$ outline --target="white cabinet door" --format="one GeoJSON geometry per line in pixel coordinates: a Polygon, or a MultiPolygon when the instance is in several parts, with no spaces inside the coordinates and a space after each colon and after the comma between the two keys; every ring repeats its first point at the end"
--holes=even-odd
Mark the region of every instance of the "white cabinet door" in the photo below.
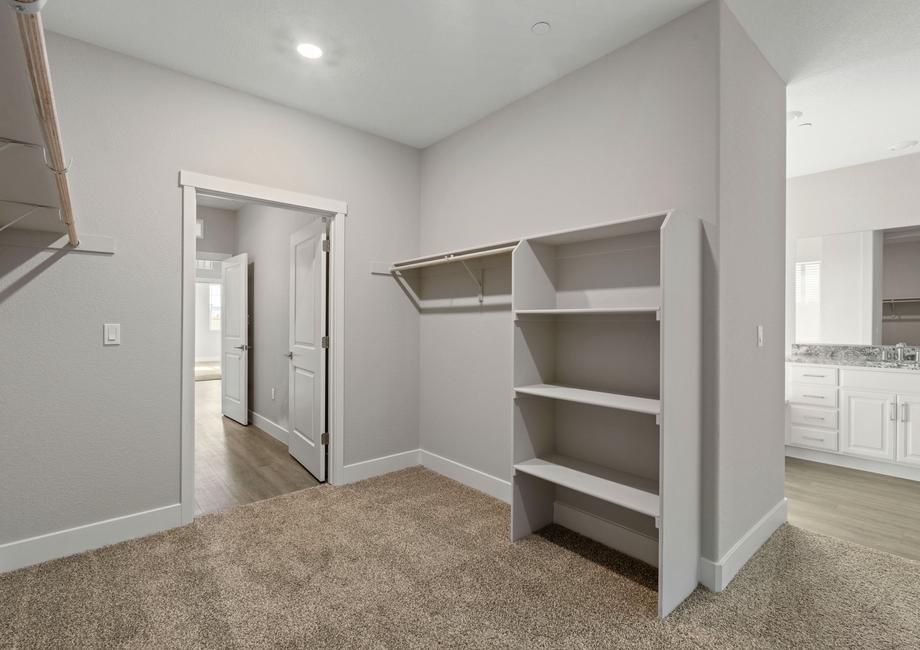
{"type": "Polygon", "coordinates": [[[894,441],[897,424],[897,396],[889,393],[847,389],[842,389],[840,393],[841,405],[840,451],[845,454],[880,460],[894,460],[894,441]]]}
{"type": "Polygon", "coordinates": [[[897,462],[906,464],[920,466],[920,395],[903,395],[898,395],[897,462]]]}

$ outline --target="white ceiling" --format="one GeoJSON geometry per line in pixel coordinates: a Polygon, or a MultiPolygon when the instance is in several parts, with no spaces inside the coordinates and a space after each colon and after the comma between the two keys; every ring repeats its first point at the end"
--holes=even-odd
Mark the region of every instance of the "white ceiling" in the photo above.
{"type": "Polygon", "coordinates": [[[891,153],[888,146],[907,140],[920,140],[920,0],[726,0],[749,34],[777,71],[789,84],[787,95],[788,109],[803,112],[802,121],[813,122],[812,127],[789,126],[787,142],[788,150],[787,175],[796,176],[919,152],[920,148],[891,153]]]}
{"type": "MultiPolygon", "coordinates": [[[[48,29],[244,91],[422,148],[703,3],[699,0],[308,0],[160,0],[153,2],[138,0],[51,0],[43,11],[48,29]],[[295,54],[295,44],[312,41],[327,50],[320,61],[308,61],[295,54]],[[550,34],[531,34],[530,26],[541,19],[553,24],[550,34]]],[[[894,156],[886,147],[902,140],[920,140],[920,13],[917,0],[726,0],[754,40],[783,78],[789,81],[789,110],[801,110],[814,127],[790,129],[788,172],[793,176],[894,156]]]]}
{"type": "Polygon", "coordinates": [[[178,0],[51,0],[43,11],[48,29],[304,110],[417,147],[430,144],[703,3],[699,0],[430,0],[178,0]],[[313,42],[327,53],[318,61],[303,60],[294,50],[298,42],[313,42]],[[548,20],[554,28],[547,35],[533,35],[531,25],[548,20]]]}
{"type": "Polygon", "coordinates": [[[196,198],[197,205],[235,212],[237,212],[248,203],[237,199],[219,196],[208,195],[199,193],[196,198]]]}

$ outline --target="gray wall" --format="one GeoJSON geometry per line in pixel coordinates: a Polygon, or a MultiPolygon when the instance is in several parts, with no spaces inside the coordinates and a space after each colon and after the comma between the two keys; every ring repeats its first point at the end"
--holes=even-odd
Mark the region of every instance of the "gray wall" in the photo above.
{"type": "Polygon", "coordinates": [[[290,362],[285,356],[289,349],[290,235],[315,220],[316,216],[301,212],[257,205],[246,205],[238,213],[238,253],[249,254],[250,302],[250,344],[252,348],[250,356],[250,409],[274,422],[284,429],[288,429],[288,377],[290,362]],[[270,394],[275,388],[275,400],[270,394]]]}
{"type": "Polygon", "coordinates": [[[204,238],[196,240],[196,250],[201,252],[220,253],[231,255],[235,254],[237,249],[237,213],[234,211],[199,205],[197,209],[197,218],[203,220],[203,230],[204,238]]]}
{"type": "MultiPolygon", "coordinates": [[[[784,124],[785,88],[721,4],[711,2],[423,151],[420,250],[426,253],[632,216],[675,207],[717,224],[722,210],[725,234],[713,235],[712,248],[729,245],[735,248],[718,270],[710,253],[707,271],[707,437],[704,461],[707,494],[705,555],[718,560],[741,529],[746,530],[782,498],[782,337],[784,124]],[[719,333],[765,367],[762,376],[739,362],[717,360],[716,301],[720,297],[741,302],[718,323],[719,333]],[[743,381],[752,391],[737,407],[717,410],[717,387],[743,381]],[[742,509],[730,498],[716,510],[717,498],[738,487],[760,492],[742,509]],[[765,350],[752,351],[756,322],[764,323],[773,339],[765,350]],[[762,421],[741,420],[745,407],[767,416],[762,421]],[[770,452],[752,461],[746,445],[770,452]],[[763,294],[740,294],[747,283],[763,294]],[[743,262],[753,254],[761,266],[743,262]],[[765,150],[745,157],[745,148],[765,150]],[[719,116],[725,110],[738,112],[730,118],[719,116]]],[[[508,309],[423,313],[420,334],[420,433],[422,447],[503,479],[510,479],[508,427],[510,404],[511,315],[508,309]]]]}
{"type": "Polygon", "coordinates": [[[784,368],[785,132],[785,84],[758,51],[727,6],[721,5],[720,116],[720,182],[718,268],[718,423],[717,465],[704,469],[715,473],[718,485],[716,539],[703,539],[711,560],[717,560],[784,497],[784,368]],[[764,325],[765,347],[756,347],[756,325],[764,325]]]}
{"type": "Polygon", "coordinates": [[[5,370],[0,375],[0,483],[1,543],[179,502],[180,234],[181,202],[177,176],[180,168],[348,201],[346,300],[346,463],[418,448],[418,316],[393,281],[368,274],[370,261],[410,258],[418,249],[419,154],[417,150],[51,33],[48,44],[66,151],[75,160],[70,179],[81,231],[116,237],[117,253],[110,257],[0,248],[0,354],[5,370]],[[102,347],[102,323],[122,323],[122,346],[102,347]]]}

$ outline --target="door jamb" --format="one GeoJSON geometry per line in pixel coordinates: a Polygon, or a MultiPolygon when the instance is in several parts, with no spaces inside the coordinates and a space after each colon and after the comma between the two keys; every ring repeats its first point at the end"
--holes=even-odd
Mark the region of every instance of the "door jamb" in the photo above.
{"type": "Polygon", "coordinates": [[[346,202],[197,173],[180,169],[178,182],[182,192],[181,323],[180,404],[180,496],[182,525],[194,520],[194,374],[195,262],[196,245],[195,230],[198,192],[252,200],[259,203],[318,212],[331,218],[329,233],[332,262],[329,269],[328,307],[330,344],[329,351],[329,374],[327,378],[329,441],[327,465],[327,481],[334,485],[344,482],[344,368],[345,228],[347,209],[346,202]]]}

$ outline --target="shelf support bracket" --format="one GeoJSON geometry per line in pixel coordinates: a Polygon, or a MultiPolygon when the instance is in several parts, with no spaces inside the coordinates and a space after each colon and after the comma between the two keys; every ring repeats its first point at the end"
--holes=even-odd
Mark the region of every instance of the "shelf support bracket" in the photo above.
{"type": "Polygon", "coordinates": [[[468,266],[465,261],[461,260],[460,262],[471,278],[476,285],[479,290],[478,297],[478,302],[483,305],[484,297],[482,273],[482,269],[480,269],[480,274],[478,278],[468,266]]]}
{"type": "Polygon", "coordinates": [[[395,279],[397,283],[417,309],[421,309],[421,298],[415,292],[408,281],[406,279],[401,271],[397,270],[391,270],[390,273],[395,279]]]}

